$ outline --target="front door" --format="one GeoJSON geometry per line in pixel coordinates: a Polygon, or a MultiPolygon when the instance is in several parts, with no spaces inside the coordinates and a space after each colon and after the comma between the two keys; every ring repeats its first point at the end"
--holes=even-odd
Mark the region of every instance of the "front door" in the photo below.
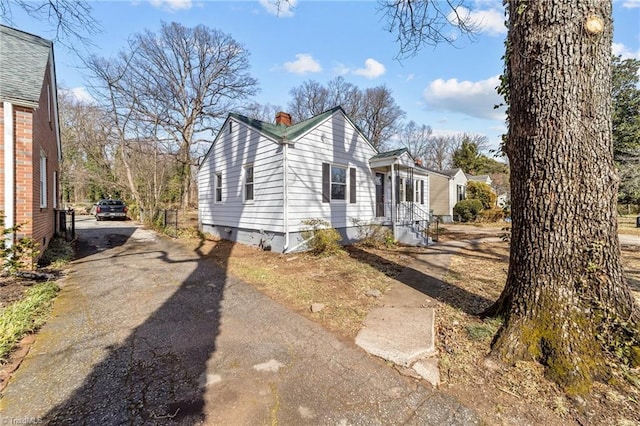
{"type": "Polygon", "coordinates": [[[376,217],[385,217],[384,210],[384,179],[385,175],[382,173],[375,173],[375,182],[376,188],[375,192],[376,212],[376,217]]]}

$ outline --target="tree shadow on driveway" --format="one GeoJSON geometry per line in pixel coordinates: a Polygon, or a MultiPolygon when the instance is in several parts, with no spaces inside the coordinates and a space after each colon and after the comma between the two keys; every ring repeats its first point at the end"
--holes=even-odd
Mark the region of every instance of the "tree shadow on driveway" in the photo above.
{"type": "MultiPolygon", "coordinates": [[[[51,349],[58,347],[61,364],[57,377],[38,379],[48,380],[47,391],[55,393],[54,386],[67,396],[45,415],[43,420],[49,424],[152,424],[163,423],[192,424],[204,421],[204,392],[211,379],[206,373],[206,363],[215,350],[220,324],[220,307],[226,281],[225,271],[202,259],[205,254],[198,251],[191,252],[161,236],[137,238],[140,229],[123,227],[114,235],[126,235],[125,228],[131,231],[128,239],[109,248],[104,236],[99,245],[86,244],[85,235],[80,231],[79,254],[66,295],[61,295],[62,307],[76,303],[76,311],[60,321],[76,322],[77,327],[71,336],[66,336],[51,349]],[[86,317],[79,325],[73,313],[79,310],[86,311],[75,314],[86,317]]],[[[74,327],[68,324],[59,326],[68,331],[74,327]]]]}

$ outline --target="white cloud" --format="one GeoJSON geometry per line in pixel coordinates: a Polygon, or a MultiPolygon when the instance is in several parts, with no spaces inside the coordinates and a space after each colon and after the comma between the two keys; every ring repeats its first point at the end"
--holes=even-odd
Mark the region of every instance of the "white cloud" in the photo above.
{"type": "Polygon", "coordinates": [[[383,75],[386,71],[385,66],[381,63],[372,58],[368,58],[365,62],[365,67],[353,70],[352,73],[356,75],[362,76],[368,79],[374,79],[383,75]]]}
{"type": "Polygon", "coordinates": [[[343,76],[349,74],[350,70],[350,68],[345,65],[341,63],[337,63],[334,67],[332,72],[336,75],[343,76]]]}
{"type": "Polygon", "coordinates": [[[322,71],[320,64],[309,54],[296,54],[296,60],[291,62],[285,62],[284,67],[286,71],[291,72],[296,74],[300,74],[313,73],[322,71]]]}
{"type": "Polygon", "coordinates": [[[622,5],[625,8],[640,8],[640,0],[625,0],[622,5]]]}
{"type": "Polygon", "coordinates": [[[500,82],[497,75],[488,79],[476,82],[468,81],[459,81],[455,79],[444,80],[440,79],[431,82],[424,92],[424,97],[430,109],[447,111],[465,114],[476,118],[498,120],[505,120],[504,108],[494,109],[494,106],[503,102],[501,96],[495,91],[500,82]]]}
{"type": "Polygon", "coordinates": [[[171,11],[184,10],[192,8],[192,0],[149,0],[150,4],[155,7],[171,11]]]}
{"type": "Polygon", "coordinates": [[[448,19],[453,25],[458,25],[461,21],[469,27],[476,28],[479,32],[486,33],[490,35],[501,35],[506,34],[507,30],[506,26],[504,25],[505,17],[504,12],[498,9],[476,10],[472,11],[464,7],[460,6],[449,14],[448,19]]]}
{"type": "Polygon", "coordinates": [[[298,0],[260,0],[260,3],[265,9],[268,13],[275,15],[279,17],[292,17],[294,14],[293,10],[294,10],[297,4],[298,0]]]}
{"type": "Polygon", "coordinates": [[[624,59],[640,59],[640,50],[634,52],[621,43],[612,43],[612,53],[616,56],[620,56],[624,59]]]}
{"type": "Polygon", "coordinates": [[[95,102],[95,100],[89,93],[85,87],[75,87],[77,88],[68,89],[68,93],[69,91],[73,97],[78,101],[85,103],[91,103],[95,102]]]}

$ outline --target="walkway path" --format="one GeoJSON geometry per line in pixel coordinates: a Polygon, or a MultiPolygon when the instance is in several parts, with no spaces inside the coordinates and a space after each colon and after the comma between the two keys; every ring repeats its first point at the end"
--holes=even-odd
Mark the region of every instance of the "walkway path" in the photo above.
{"type": "Polygon", "coordinates": [[[55,304],[51,321],[42,329],[32,349],[0,399],[0,423],[30,420],[53,424],[166,424],[249,425],[275,423],[286,425],[387,424],[456,425],[478,424],[476,414],[420,381],[403,376],[349,342],[342,341],[318,325],[276,303],[244,283],[228,276],[225,271],[168,239],[129,223],[100,222],[101,230],[92,218],[79,218],[80,258],[74,262],[55,304]]]}

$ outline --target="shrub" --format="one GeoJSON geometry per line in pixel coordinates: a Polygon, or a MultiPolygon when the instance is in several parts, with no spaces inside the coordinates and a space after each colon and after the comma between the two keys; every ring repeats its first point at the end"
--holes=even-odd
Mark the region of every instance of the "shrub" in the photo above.
{"type": "Polygon", "coordinates": [[[73,245],[65,240],[64,238],[54,237],[49,243],[38,262],[38,266],[52,266],[55,268],[60,268],[65,266],[73,259],[74,253],[73,245]]]}
{"type": "Polygon", "coordinates": [[[351,218],[352,223],[358,229],[358,239],[360,244],[366,247],[378,248],[385,247],[392,247],[395,243],[392,231],[386,227],[376,223],[368,223],[356,218],[351,218]]]}
{"type": "MultiPolygon", "coordinates": [[[[2,269],[10,274],[14,274],[22,270],[29,270],[33,269],[35,259],[40,255],[39,244],[29,237],[17,238],[10,247],[5,247],[5,244],[0,244],[0,257],[2,260],[2,269]]],[[[0,212],[0,229],[2,229],[2,241],[9,235],[18,233],[24,224],[19,224],[9,228],[4,228],[4,217],[3,212],[0,212]]]]}
{"type": "Polygon", "coordinates": [[[495,208],[496,204],[497,196],[490,186],[483,182],[474,181],[470,181],[467,185],[466,192],[466,199],[479,199],[482,203],[483,209],[491,209],[495,208]]]}
{"type": "Polygon", "coordinates": [[[488,223],[503,221],[505,217],[505,213],[504,209],[493,208],[493,209],[484,210],[478,213],[478,220],[482,222],[490,222],[488,223]]]}
{"type": "Polygon", "coordinates": [[[477,199],[467,199],[458,202],[454,207],[454,213],[458,216],[462,222],[474,221],[477,217],[483,206],[481,201],[477,199]]]}
{"type": "Polygon", "coordinates": [[[339,252],[342,248],[339,243],[343,239],[336,229],[330,227],[330,223],[321,219],[308,219],[301,222],[307,227],[302,232],[302,236],[307,242],[307,246],[310,252],[315,255],[331,255],[339,252]]]}

